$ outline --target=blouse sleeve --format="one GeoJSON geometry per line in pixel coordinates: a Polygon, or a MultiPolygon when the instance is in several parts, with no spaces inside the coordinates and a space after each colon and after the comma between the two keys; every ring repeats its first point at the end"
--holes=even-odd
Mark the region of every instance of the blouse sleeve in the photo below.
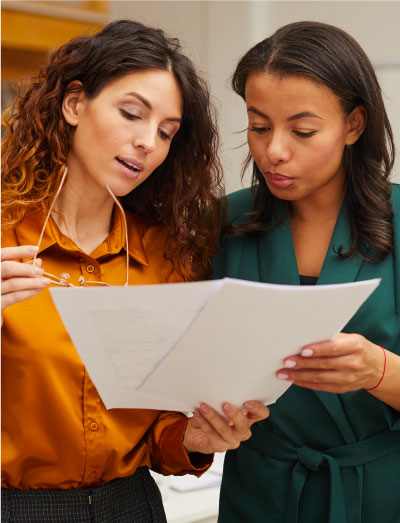
{"type": "Polygon", "coordinates": [[[206,454],[194,453],[188,454],[183,444],[183,439],[188,421],[188,418],[182,414],[174,412],[162,412],[158,417],[150,428],[145,439],[149,447],[152,461],[152,469],[165,475],[173,474],[177,475],[192,474],[198,476],[202,474],[211,466],[213,459],[213,454],[206,454]]]}

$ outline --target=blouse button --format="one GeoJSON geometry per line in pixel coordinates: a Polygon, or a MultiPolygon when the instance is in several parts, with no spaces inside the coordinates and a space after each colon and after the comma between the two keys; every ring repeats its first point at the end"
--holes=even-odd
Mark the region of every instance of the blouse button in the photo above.
{"type": "Polygon", "coordinates": [[[91,422],[90,427],[90,428],[92,431],[96,431],[98,428],[98,424],[95,422],[91,422]]]}
{"type": "Polygon", "coordinates": [[[92,265],[87,265],[86,269],[88,273],[93,273],[95,269],[96,268],[92,265]]]}

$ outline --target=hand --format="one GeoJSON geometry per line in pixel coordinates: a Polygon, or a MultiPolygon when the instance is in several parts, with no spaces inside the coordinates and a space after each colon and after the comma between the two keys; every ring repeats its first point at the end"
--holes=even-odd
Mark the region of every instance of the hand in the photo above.
{"type": "Polygon", "coordinates": [[[254,423],[268,417],[269,415],[269,409],[259,401],[249,401],[244,404],[246,412],[242,413],[238,408],[229,403],[224,403],[222,410],[227,415],[227,420],[204,402],[199,409],[195,409],[193,417],[189,419],[183,441],[183,443],[188,453],[195,452],[207,454],[218,452],[223,452],[230,449],[236,449],[242,441],[248,440],[251,436],[250,426],[254,423]]]}
{"type": "Polygon", "coordinates": [[[32,256],[38,249],[33,246],[18,246],[16,247],[6,247],[1,249],[1,279],[2,283],[1,288],[1,311],[13,304],[25,300],[34,296],[42,289],[50,283],[50,280],[42,277],[44,270],[37,265],[41,264],[41,259],[36,259],[37,264],[33,265],[31,262],[23,263],[15,261],[15,259],[20,259],[32,256]]]}
{"type": "Polygon", "coordinates": [[[284,367],[277,372],[277,378],[286,379],[296,385],[315,390],[337,393],[342,393],[355,390],[372,388],[377,384],[382,375],[384,364],[384,356],[380,347],[374,344],[361,335],[340,333],[331,340],[310,345],[302,348],[301,354],[289,357],[284,360],[284,367]]]}

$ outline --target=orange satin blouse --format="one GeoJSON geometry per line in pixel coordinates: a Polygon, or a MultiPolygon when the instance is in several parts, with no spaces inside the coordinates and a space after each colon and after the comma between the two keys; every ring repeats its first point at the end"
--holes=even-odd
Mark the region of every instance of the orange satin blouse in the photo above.
{"type": "MultiPolygon", "coordinates": [[[[196,467],[191,461],[182,444],[187,418],[181,413],[139,409],[116,409],[106,410],[77,353],[60,319],[47,289],[43,289],[36,297],[5,308],[2,332],[2,487],[23,489],[71,489],[102,485],[116,478],[131,475],[139,466],[146,466],[165,474],[193,473],[199,475],[210,466],[213,457],[195,455],[196,467]]],[[[58,276],[65,271],[70,274],[72,283],[77,284],[81,274],[87,280],[104,281],[112,285],[123,285],[126,277],[126,259],[124,227],[120,212],[116,210],[112,230],[104,242],[89,255],[83,252],[67,237],[62,234],[53,220],[49,219],[39,252],[45,271],[58,276]]],[[[132,284],[150,284],[183,280],[163,255],[165,228],[149,220],[127,213],[130,262],[129,279],[132,284]]],[[[31,211],[15,229],[3,232],[2,246],[36,245],[45,219],[43,212],[31,211]]]]}

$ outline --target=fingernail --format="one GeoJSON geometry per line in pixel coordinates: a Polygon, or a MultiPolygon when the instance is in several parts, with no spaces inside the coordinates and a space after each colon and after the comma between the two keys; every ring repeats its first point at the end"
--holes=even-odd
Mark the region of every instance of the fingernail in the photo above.
{"type": "Polygon", "coordinates": [[[234,426],[234,422],[232,420],[228,420],[227,423],[230,427],[233,427],[234,426]]]}
{"type": "Polygon", "coordinates": [[[28,251],[32,253],[36,253],[38,251],[38,247],[36,246],[29,246],[28,249],[28,251]]]}
{"type": "Polygon", "coordinates": [[[224,403],[223,406],[223,410],[228,413],[231,412],[232,412],[232,408],[230,404],[228,403],[224,403]]]}
{"type": "Polygon", "coordinates": [[[51,279],[44,277],[41,280],[41,282],[43,286],[47,285],[51,283],[51,279]]]}
{"type": "Polygon", "coordinates": [[[34,273],[37,275],[42,275],[44,273],[44,269],[37,267],[34,268],[34,273]]]}
{"type": "Polygon", "coordinates": [[[35,266],[41,266],[42,264],[42,259],[40,258],[36,258],[35,262],[34,263],[35,266]]]}
{"type": "Polygon", "coordinates": [[[301,356],[305,357],[309,357],[313,355],[314,353],[315,352],[311,349],[304,349],[303,351],[302,349],[301,356]]]}
{"type": "Polygon", "coordinates": [[[255,407],[255,403],[251,401],[247,401],[244,403],[244,407],[249,410],[251,410],[255,407]]]}
{"type": "Polygon", "coordinates": [[[285,380],[289,378],[289,376],[287,374],[279,372],[277,375],[277,378],[283,380],[285,380]]]}
{"type": "Polygon", "coordinates": [[[201,412],[204,412],[202,413],[207,414],[209,411],[209,409],[207,405],[203,403],[200,408],[201,412]]]}
{"type": "Polygon", "coordinates": [[[286,360],[284,363],[284,367],[288,368],[292,368],[296,366],[296,364],[297,364],[295,360],[286,360]]]}

